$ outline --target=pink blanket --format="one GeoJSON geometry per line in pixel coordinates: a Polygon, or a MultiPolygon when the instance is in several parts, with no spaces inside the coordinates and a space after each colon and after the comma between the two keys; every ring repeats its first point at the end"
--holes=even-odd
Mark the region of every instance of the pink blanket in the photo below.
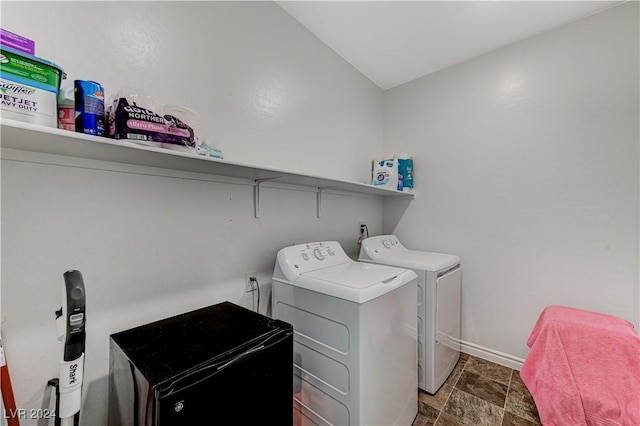
{"type": "Polygon", "coordinates": [[[551,306],[544,309],[535,325],[527,342],[531,349],[519,374],[534,398],[543,426],[575,426],[579,425],[640,426],[640,340],[631,323],[614,316],[561,306],[551,306]]]}

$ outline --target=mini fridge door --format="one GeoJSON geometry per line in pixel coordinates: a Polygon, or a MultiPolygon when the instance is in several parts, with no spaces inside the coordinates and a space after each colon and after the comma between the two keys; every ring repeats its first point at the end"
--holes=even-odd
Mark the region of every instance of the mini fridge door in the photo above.
{"type": "Polygon", "coordinates": [[[293,390],[292,371],[293,338],[291,333],[282,332],[251,348],[242,353],[185,375],[165,388],[155,392],[155,426],[200,425],[256,425],[263,424],[292,425],[293,390]]]}

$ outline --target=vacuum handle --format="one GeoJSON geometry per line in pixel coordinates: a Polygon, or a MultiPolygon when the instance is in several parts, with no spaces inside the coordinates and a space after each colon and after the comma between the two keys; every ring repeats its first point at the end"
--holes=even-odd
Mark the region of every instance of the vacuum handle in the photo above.
{"type": "Polygon", "coordinates": [[[64,277],[67,299],[67,306],[82,306],[83,309],[86,302],[84,284],[83,278],[81,272],[77,270],[71,270],[64,273],[64,277]]]}
{"type": "Polygon", "coordinates": [[[62,300],[66,308],[63,320],[66,326],[64,353],[64,361],[69,362],[78,359],[85,352],[85,332],[86,316],[85,307],[86,301],[84,283],[81,272],[76,270],[72,270],[64,273],[64,279],[66,300],[62,300]]]}

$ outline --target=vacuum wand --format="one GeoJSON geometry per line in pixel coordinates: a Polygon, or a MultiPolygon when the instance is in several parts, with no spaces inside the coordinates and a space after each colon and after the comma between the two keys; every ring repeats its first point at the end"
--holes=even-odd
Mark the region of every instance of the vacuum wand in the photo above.
{"type": "Polygon", "coordinates": [[[72,419],[74,425],[78,425],[82,398],[82,387],[84,371],[85,345],[86,335],[85,331],[86,319],[85,307],[86,303],[84,282],[80,271],[71,270],[64,273],[64,281],[62,299],[62,307],[56,313],[56,326],[58,334],[58,340],[64,342],[63,358],[60,362],[59,373],[59,388],[58,409],[55,416],[67,423],[72,419]]]}

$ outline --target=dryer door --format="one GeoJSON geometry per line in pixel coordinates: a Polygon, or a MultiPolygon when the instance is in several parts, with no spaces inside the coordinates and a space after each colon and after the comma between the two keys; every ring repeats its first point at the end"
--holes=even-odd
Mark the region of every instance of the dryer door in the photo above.
{"type": "Polygon", "coordinates": [[[459,265],[436,278],[436,296],[437,300],[436,311],[436,342],[452,349],[456,351],[460,351],[461,325],[461,271],[459,265]]]}
{"type": "Polygon", "coordinates": [[[433,378],[434,392],[441,386],[455,367],[460,355],[461,320],[460,315],[461,273],[460,267],[456,266],[436,278],[436,305],[435,326],[434,365],[433,378]]]}

